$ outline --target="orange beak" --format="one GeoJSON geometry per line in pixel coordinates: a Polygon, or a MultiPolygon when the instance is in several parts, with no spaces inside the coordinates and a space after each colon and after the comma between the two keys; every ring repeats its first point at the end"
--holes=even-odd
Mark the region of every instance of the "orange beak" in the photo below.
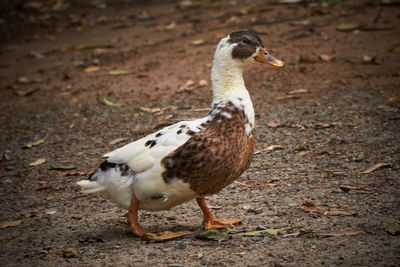
{"type": "Polygon", "coordinates": [[[262,63],[271,65],[275,67],[282,67],[285,65],[282,61],[277,59],[268,53],[264,48],[260,48],[258,54],[254,57],[254,61],[255,60],[262,63]]]}

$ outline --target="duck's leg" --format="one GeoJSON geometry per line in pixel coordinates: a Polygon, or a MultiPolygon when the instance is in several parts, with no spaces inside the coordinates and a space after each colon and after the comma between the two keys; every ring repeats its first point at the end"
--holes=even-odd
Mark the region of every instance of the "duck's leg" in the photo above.
{"type": "Polygon", "coordinates": [[[200,198],[196,198],[196,200],[202,211],[204,216],[205,229],[207,230],[209,229],[216,228],[231,227],[236,223],[242,222],[244,220],[242,219],[216,219],[213,213],[208,208],[204,197],[198,197],[200,198]]]}
{"type": "Polygon", "coordinates": [[[128,217],[128,222],[134,234],[141,238],[146,236],[147,231],[145,230],[139,225],[138,220],[138,212],[139,200],[133,195],[132,195],[130,203],[130,207],[127,215],[128,217]]]}

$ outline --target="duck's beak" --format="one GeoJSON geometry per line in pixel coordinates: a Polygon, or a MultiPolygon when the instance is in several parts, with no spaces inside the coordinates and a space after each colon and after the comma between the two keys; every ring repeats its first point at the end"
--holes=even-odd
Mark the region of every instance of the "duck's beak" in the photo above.
{"type": "Polygon", "coordinates": [[[285,65],[282,61],[277,59],[268,53],[265,49],[266,48],[260,48],[257,55],[253,58],[257,61],[262,63],[271,65],[275,67],[282,67],[285,65]]]}

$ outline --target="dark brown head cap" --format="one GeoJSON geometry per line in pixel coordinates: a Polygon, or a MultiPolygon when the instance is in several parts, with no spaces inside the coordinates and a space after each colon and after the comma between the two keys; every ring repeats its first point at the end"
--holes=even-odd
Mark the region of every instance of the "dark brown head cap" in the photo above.
{"type": "Polygon", "coordinates": [[[228,42],[233,44],[235,43],[237,44],[235,48],[233,49],[232,54],[232,58],[243,59],[243,60],[253,55],[256,51],[257,47],[264,47],[264,45],[261,39],[256,33],[249,31],[237,31],[239,32],[234,32],[229,35],[229,37],[228,42]]]}

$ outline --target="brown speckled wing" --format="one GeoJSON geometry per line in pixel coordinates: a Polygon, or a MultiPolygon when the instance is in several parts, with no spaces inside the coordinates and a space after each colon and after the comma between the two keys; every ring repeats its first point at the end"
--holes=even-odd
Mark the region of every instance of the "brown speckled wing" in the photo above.
{"type": "Polygon", "coordinates": [[[195,191],[199,196],[208,195],[216,193],[231,183],[241,175],[249,166],[251,162],[254,150],[254,130],[247,134],[246,131],[247,118],[242,110],[237,108],[233,104],[229,104],[220,110],[206,126],[205,129],[197,133],[183,145],[163,159],[162,163],[166,170],[162,175],[166,183],[170,183],[173,179],[178,178],[190,184],[191,189],[195,191]]]}

